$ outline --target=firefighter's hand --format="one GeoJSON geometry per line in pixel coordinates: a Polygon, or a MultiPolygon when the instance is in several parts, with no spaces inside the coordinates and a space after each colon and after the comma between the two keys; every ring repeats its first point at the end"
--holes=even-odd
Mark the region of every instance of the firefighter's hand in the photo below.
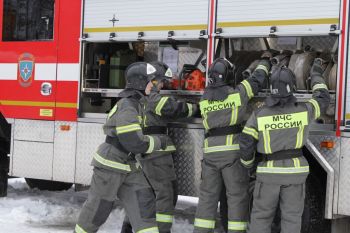
{"type": "Polygon", "coordinates": [[[133,160],[135,160],[135,154],[134,154],[130,152],[128,155],[129,158],[133,160]]]}
{"type": "Polygon", "coordinates": [[[322,75],[324,71],[324,66],[322,66],[324,61],[320,58],[317,58],[315,59],[310,71],[310,77],[314,76],[315,75],[322,76],[322,75]]]}
{"type": "Polygon", "coordinates": [[[259,68],[264,70],[264,71],[268,73],[269,72],[271,68],[271,64],[270,60],[262,59],[258,64],[256,69],[260,69],[259,68]],[[266,69],[263,68],[265,67],[266,69]]]}
{"type": "Polygon", "coordinates": [[[248,169],[248,174],[251,179],[254,180],[256,179],[256,168],[254,165],[252,168],[248,169]]]}
{"type": "Polygon", "coordinates": [[[243,163],[241,163],[243,167],[244,167],[249,170],[253,168],[254,167],[253,164],[254,166],[253,162],[251,165],[247,165],[243,163]]]}
{"type": "Polygon", "coordinates": [[[196,104],[192,104],[192,112],[191,116],[196,116],[198,114],[199,110],[199,106],[196,104]]]}
{"type": "Polygon", "coordinates": [[[166,136],[158,136],[160,140],[161,144],[161,149],[164,150],[167,148],[168,144],[168,137],[166,136]]]}
{"type": "Polygon", "coordinates": [[[279,51],[271,49],[267,50],[266,50],[262,53],[261,58],[262,59],[270,60],[272,58],[280,53],[279,51]]]}
{"type": "Polygon", "coordinates": [[[249,177],[253,179],[254,178],[256,177],[256,166],[254,162],[250,163],[252,164],[247,165],[247,164],[242,162],[242,158],[241,161],[242,166],[246,168],[248,172],[249,177]]]}
{"type": "Polygon", "coordinates": [[[248,169],[252,169],[250,168],[254,167],[254,159],[253,161],[249,161],[249,162],[244,160],[241,156],[241,158],[240,161],[242,166],[248,169]]]}

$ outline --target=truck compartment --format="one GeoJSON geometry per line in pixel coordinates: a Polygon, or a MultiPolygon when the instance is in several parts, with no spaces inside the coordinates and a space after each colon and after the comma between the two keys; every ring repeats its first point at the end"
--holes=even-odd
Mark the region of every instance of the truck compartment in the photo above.
{"type": "MultiPolygon", "coordinates": [[[[178,97],[198,101],[205,85],[205,81],[207,40],[181,41],[168,40],[170,41],[152,42],[137,41],[133,42],[83,42],[82,71],[82,89],[80,101],[80,117],[87,117],[91,113],[107,113],[118,99],[118,95],[125,86],[124,73],[128,65],[137,61],[162,61],[168,64],[172,70],[174,75],[172,82],[168,84],[162,93],[168,95],[174,95],[178,97]]],[[[294,72],[297,80],[297,90],[295,94],[300,101],[305,101],[311,98],[312,93],[309,74],[312,63],[315,58],[321,58],[325,68],[324,77],[332,97],[332,101],[327,113],[322,116],[318,123],[327,124],[335,124],[335,96],[337,81],[338,36],[324,36],[282,37],[258,38],[217,38],[215,57],[225,57],[235,65],[235,74],[231,81],[233,87],[253,72],[249,67],[253,62],[261,58],[262,54],[268,50],[274,55],[271,61],[273,65],[271,72],[280,66],[287,66],[294,72]]],[[[252,103],[252,109],[260,106],[264,99],[270,93],[268,82],[266,86],[252,103]]]]}
{"type": "Polygon", "coordinates": [[[89,115],[89,113],[104,113],[108,112],[117,100],[119,94],[125,86],[125,79],[124,74],[127,66],[136,61],[144,61],[148,62],[157,61],[163,61],[168,64],[173,73],[173,81],[166,86],[167,94],[178,94],[194,96],[199,96],[205,85],[205,72],[206,40],[199,40],[197,41],[176,41],[154,42],[140,42],[118,43],[114,42],[94,43],[83,43],[82,70],[82,74],[81,81],[82,89],[80,97],[80,116],[83,117],[89,115]]]}

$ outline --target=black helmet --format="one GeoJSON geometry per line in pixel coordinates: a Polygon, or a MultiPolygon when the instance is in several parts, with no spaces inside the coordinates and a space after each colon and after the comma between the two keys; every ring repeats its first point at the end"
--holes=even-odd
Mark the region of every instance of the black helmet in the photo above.
{"type": "Polygon", "coordinates": [[[225,85],[229,84],[229,80],[231,80],[233,76],[235,70],[235,66],[225,58],[218,58],[213,62],[209,68],[208,74],[209,78],[209,86],[216,87],[225,85]]]}
{"type": "Polygon", "coordinates": [[[172,78],[173,74],[169,66],[162,62],[157,61],[155,62],[151,62],[150,64],[156,68],[155,79],[159,81],[170,81],[172,78]]]}
{"type": "Polygon", "coordinates": [[[291,96],[296,89],[296,78],[294,74],[291,70],[286,67],[282,66],[284,67],[280,67],[272,73],[270,80],[270,84],[271,96],[280,98],[287,97],[291,96]]]}
{"type": "Polygon", "coordinates": [[[128,88],[137,90],[144,91],[148,83],[154,79],[157,71],[155,67],[152,65],[148,63],[144,62],[135,62],[128,66],[125,73],[126,83],[125,89],[126,88],[128,88]]]}

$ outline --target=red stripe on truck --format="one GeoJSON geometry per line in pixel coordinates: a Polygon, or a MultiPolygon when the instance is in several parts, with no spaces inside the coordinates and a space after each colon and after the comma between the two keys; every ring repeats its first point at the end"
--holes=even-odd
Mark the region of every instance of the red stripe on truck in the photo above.
{"type": "Polygon", "coordinates": [[[346,33],[347,31],[347,27],[346,29],[347,23],[347,13],[348,8],[347,4],[348,2],[347,0],[343,0],[342,16],[341,23],[342,27],[341,28],[341,38],[340,59],[340,63],[339,61],[340,68],[339,79],[338,100],[338,106],[337,119],[336,132],[336,136],[339,137],[341,136],[341,132],[340,129],[342,116],[343,108],[343,98],[344,78],[344,69],[345,63],[344,65],[345,57],[345,45],[347,37],[346,33]]]}

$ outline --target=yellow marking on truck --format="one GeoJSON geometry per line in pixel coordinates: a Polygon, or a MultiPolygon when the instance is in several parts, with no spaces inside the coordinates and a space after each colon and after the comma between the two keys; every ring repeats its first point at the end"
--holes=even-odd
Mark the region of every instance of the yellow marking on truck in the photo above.
{"type": "Polygon", "coordinates": [[[345,117],[346,119],[350,119],[350,113],[347,113],[345,117]]]}
{"type": "Polygon", "coordinates": [[[151,31],[161,31],[182,30],[206,30],[207,28],[207,24],[197,24],[193,25],[172,25],[152,26],[138,26],[128,27],[124,26],[120,27],[111,27],[91,28],[84,28],[84,33],[92,33],[113,32],[130,32],[151,31]]]}
{"type": "Polygon", "coordinates": [[[320,18],[316,19],[301,19],[281,20],[269,20],[257,21],[227,22],[218,22],[217,28],[218,27],[244,27],[265,26],[279,26],[296,25],[300,25],[321,24],[338,24],[339,22],[339,18],[320,18]]]}
{"type": "Polygon", "coordinates": [[[77,108],[77,103],[72,103],[60,102],[56,102],[56,107],[61,108],[77,108]]]}
{"type": "Polygon", "coordinates": [[[48,117],[52,117],[53,115],[53,110],[51,109],[40,109],[40,116],[48,117]]]}

